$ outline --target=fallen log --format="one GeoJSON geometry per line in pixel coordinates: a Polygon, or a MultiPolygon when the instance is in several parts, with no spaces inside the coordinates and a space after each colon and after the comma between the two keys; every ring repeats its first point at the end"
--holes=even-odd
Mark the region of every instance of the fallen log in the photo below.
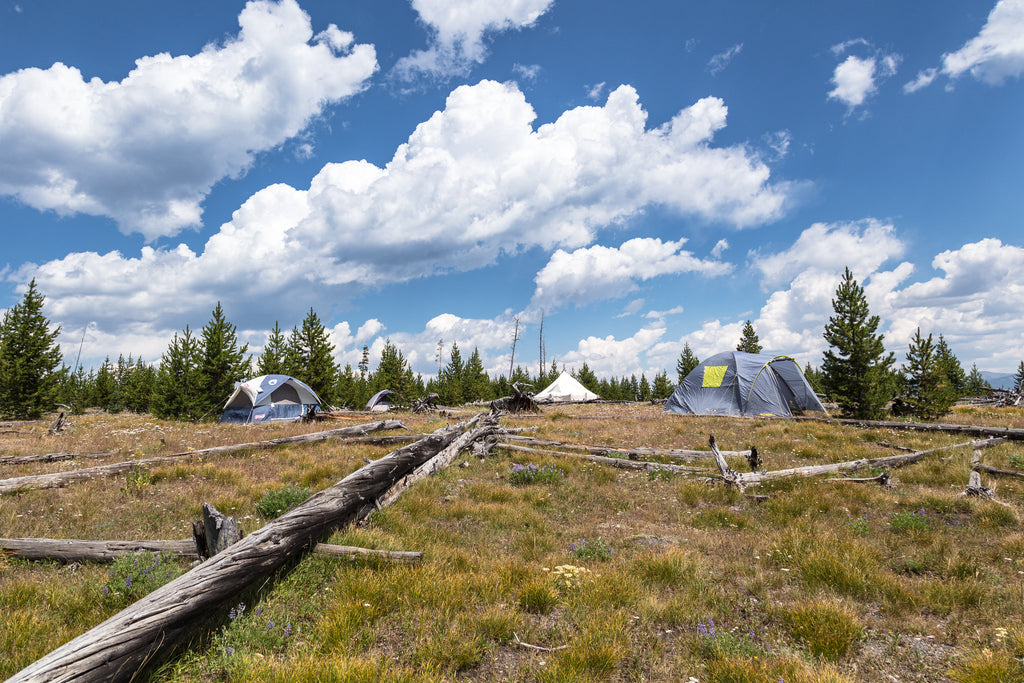
{"type": "Polygon", "coordinates": [[[0,457],[0,464],[19,464],[31,462],[55,462],[82,458],[83,459],[96,459],[113,456],[117,451],[104,451],[100,452],[77,453],[63,452],[17,456],[6,456],[0,457]]]}
{"type": "Polygon", "coordinates": [[[91,681],[129,681],[136,677],[139,671],[161,660],[173,649],[189,639],[193,630],[248,587],[261,582],[290,559],[313,545],[317,538],[351,521],[361,508],[410,472],[442,450],[459,436],[461,425],[441,430],[415,443],[399,449],[361,468],[333,486],[320,492],[212,558],[153,592],[102,623],[38,660],[10,678],[9,682],[64,680],[91,681]]]}
{"type": "Polygon", "coordinates": [[[418,467],[411,473],[396,483],[379,497],[363,508],[358,515],[359,520],[365,519],[374,511],[390,505],[394,502],[417,481],[425,477],[430,476],[450,465],[460,452],[476,441],[489,438],[500,430],[496,417],[483,418],[482,414],[479,414],[466,424],[471,427],[483,419],[483,426],[471,429],[460,436],[429,460],[418,467]]]}
{"type": "MultiPolygon", "coordinates": [[[[141,551],[171,554],[182,559],[193,560],[199,559],[193,539],[172,540],[116,541],[111,540],[97,541],[66,539],[20,538],[2,538],[0,542],[0,551],[14,557],[27,560],[53,560],[66,563],[83,562],[111,563],[118,557],[141,551]]],[[[349,559],[372,558],[403,564],[422,562],[423,554],[419,552],[375,550],[355,547],[319,543],[313,548],[312,553],[349,559]]]]}
{"type": "MultiPolygon", "coordinates": [[[[686,462],[692,462],[705,459],[713,459],[715,455],[710,451],[683,449],[663,449],[643,447],[635,448],[622,448],[595,446],[524,436],[509,436],[504,439],[508,442],[541,446],[554,446],[562,449],[580,451],[598,455],[619,455],[634,459],[652,457],[665,457],[686,462]]],[[[750,457],[751,450],[743,451],[724,451],[723,455],[750,457]]]]}
{"type": "Polygon", "coordinates": [[[108,564],[118,557],[141,550],[159,553],[170,553],[177,557],[188,559],[198,559],[193,539],[170,541],[149,540],[135,541],[98,541],[63,539],[29,538],[0,538],[0,550],[15,557],[28,560],[54,560],[66,563],[89,561],[108,564]]]}
{"type": "MultiPolygon", "coordinates": [[[[799,476],[808,477],[837,472],[848,472],[873,467],[897,467],[917,462],[930,454],[959,448],[970,447],[976,449],[994,446],[1005,442],[1006,438],[994,438],[962,443],[911,453],[820,465],[816,465],[780,470],[745,473],[737,473],[728,466],[723,457],[716,459],[722,478],[726,483],[741,489],[749,485],[762,483],[766,481],[799,476]]],[[[712,449],[718,450],[711,436],[712,449]]]]}
{"type": "Polygon", "coordinates": [[[289,437],[257,442],[219,446],[151,458],[126,461],[89,468],[39,475],[31,475],[0,480],[0,494],[32,489],[58,488],[77,481],[118,475],[138,467],[147,468],[151,466],[216,455],[221,455],[246,450],[261,450],[288,444],[301,444],[367,434],[376,431],[405,428],[404,424],[395,420],[385,420],[377,422],[289,437]]]}
{"type": "Polygon", "coordinates": [[[543,449],[539,449],[507,443],[498,443],[497,447],[513,451],[535,454],[565,456],[578,458],[623,469],[640,470],[649,470],[660,469],[682,474],[707,473],[703,468],[696,468],[670,464],[630,460],[603,456],[543,449]]]}
{"type": "Polygon", "coordinates": [[[807,417],[794,417],[789,419],[819,421],[860,427],[920,431],[929,431],[960,434],[983,437],[1001,437],[1011,440],[1024,440],[1024,429],[1018,428],[992,427],[971,425],[890,421],[858,420],[854,419],[807,417]]]}

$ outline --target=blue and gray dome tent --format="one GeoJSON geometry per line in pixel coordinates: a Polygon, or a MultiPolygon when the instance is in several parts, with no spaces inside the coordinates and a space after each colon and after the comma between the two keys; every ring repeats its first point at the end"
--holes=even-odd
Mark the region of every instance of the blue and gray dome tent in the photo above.
{"type": "Polygon", "coordinates": [[[702,362],[688,374],[666,402],[664,412],[686,414],[748,416],[774,415],[789,417],[796,411],[826,411],[793,358],[784,355],[754,354],[735,351],[729,351],[714,355],[702,362]]]}
{"type": "Polygon", "coordinates": [[[252,423],[276,421],[292,421],[301,419],[307,412],[321,410],[321,400],[309,386],[297,379],[286,375],[275,374],[257,377],[237,385],[231,396],[227,401],[220,422],[225,423],[252,423]]]}

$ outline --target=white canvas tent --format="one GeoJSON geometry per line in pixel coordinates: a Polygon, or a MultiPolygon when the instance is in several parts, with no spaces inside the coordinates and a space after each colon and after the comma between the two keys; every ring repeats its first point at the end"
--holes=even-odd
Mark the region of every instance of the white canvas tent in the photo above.
{"type": "Polygon", "coordinates": [[[562,403],[591,401],[600,399],[600,396],[588,390],[578,381],[570,375],[567,371],[563,371],[555,381],[533,398],[539,403],[562,403]]]}

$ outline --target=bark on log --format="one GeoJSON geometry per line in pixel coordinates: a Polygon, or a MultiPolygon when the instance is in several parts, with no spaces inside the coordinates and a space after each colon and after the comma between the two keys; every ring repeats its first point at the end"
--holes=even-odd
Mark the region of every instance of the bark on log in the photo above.
{"type": "Polygon", "coordinates": [[[706,473],[705,469],[670,464],[629,460],[622,458],[615,458],[589,454],[532,448],[508,443],[498,443],[497,447],[513,451],[534,454],[553,455],[578,458],[623,469],[640,470],[651,470],[657,468],[683,474],[706,473]]]}
{"type": "MultiPolygon", "coordinates": [[[[6,538],[0,540],[0,551],[18,558],[28,560],[54,560],[66,563],[83,562],[111,563],[118,557],[130,554],[141,550],[160,553],[168,552],[179,558],[190,560],[199,559],[193,539],[166,541],[153,540],[135,541],[95,541],[68,539],[6,538]]],[[[313,549],[313,553],[350,559],[375,558],[402,564],[422,562],[423,553],[419,552],[375,550],[355,547],[318,543],[313,549]]]]}
{"type": "Polygon", "coordinates": [[[932,431],[986,437],[990,436],[1001,437],[1011,440],[1024,440],[1024,429],[1017,428],[991,427],[971,425],[905,422],[899,421],[878,421],[835,418],[795,417],[789,419],[800,420],[822,421],[839,424],[870,428],[879,428],[918,431],[932,431]]]}
{"type": "MultiPolygon", "coordinates": [[[[593,446],[525,436],[508,436],[503,438],[507,442],[540,446],[554,446],[561,449],[580,451],[598,455],[619,455],[634,459],[654,457],[668,457],[672,459],[687,462],[693,462],[706,459],[713,459],[715,455],[710,451],[683,449],[663,449],[643,447],[635,448],[622,448],[593,446]]],[[[752,451],[724,451],[723,455],[749,457],[752,451]]]]}
{"type": "Polygon", "coordinates": [[[53,462],[83,458],[97,459],[114,455],[117,451],[105,451],[101,452],[77,453],[63,452],[17,456],[6,456],[0,457],[0,464],[21,464],[31,462],[53,462]]]}
{"type": "Polygon", "coordinates": [[[727,483],[742,489],[746,486],[771,480],[799,476],[809,477],[836,472],[847,472],[872,467],[898,467],[916,462],[931,454],[958,448],[969,447],[976,449],[994,446],[1005,442],[1006,438],[996,438],[963,443],[911,453],[820,465],[815,465],[781,470],[745,473],[740,474],[728,467],[723,458],[718,462],[722,478],[727,483]]]}
{"type": "Polygon", "coordinates": [[[129,681],[141,670],[166,656],[169,650],[189,639],[193,630],[247,587],[263,580],[291,558],[314,544],[322,535],[351,521],[366,502],[373,499],[456,439],[461,429],[457,426],[439,432],[366,465],[333,486],[320,492],[211,559],[165,585],[94,628],[69,642],[14,675],[8,683],[31,681],[129,681]]]}
{"type": "Polygon", "coordinates": [[[483,414],[478,414],[465,425],[471,427],[483,419],[483,426],[473,428],[461,435],[429,460],[416,468],[413,472],[398,481],[378,498],[363,507],[358,516],[359,520],[365,519],[374,511],[392,504],[417,481],[427,476],[432,475],[451,464],[460,452],[478,440],[490,437],[500,430],[496,417],[483,418],[483,414]]]}
{"type": "Polygon", "coordinates": [[[404,424],[396,420],[386,420],[376,422],[314,433],[257,442],[220,446],[146,459],[127,461],[89,468],[41,475],[31,475],[0,480],[0,494],[15,492],[21,490],[62,487],[73,482],[100,477],[115,476],[137,467],[144,467],[181,461],[193,458],[219,455],[246,450],[260,450],[288,444],[304,444],[328,439],[362,435],[375,431],[405,428],[404,424]]]}
{"type": "Polygon", "coordinates": [[[189,559],[197,558],[195,545],[192,539],[169,541],[148,540],[136,541],[96,541],[61,539],[29,538],[8,538],[0,540],[0,550],[15,557],[30,560],[40,560],[51,559],[66,563],[88,561],[103,563],[111,563],[117,557],[141,550],[160,553],[169,552],[178,557],[189,559]]]}

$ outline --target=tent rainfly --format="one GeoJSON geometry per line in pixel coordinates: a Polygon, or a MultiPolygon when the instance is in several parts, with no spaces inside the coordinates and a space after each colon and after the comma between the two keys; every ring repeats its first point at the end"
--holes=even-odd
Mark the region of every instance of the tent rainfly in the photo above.
{"type": "Polygon", "coordinates": [[[791,417],[795,411],[826,411],[792,357],[729,351],[714,355],[702,362],[686,376],[666,402],[664,412],[686,414],[748,416],[774,415],[791,417]]]}
{"type": "Polygon", "coordinates": [[[559,377],[546,388],[533,397],[537,403],[558,403],[581,402],[599,400],[600,396],[588,390],[577,380],[567,372],[563,370],[559,377]]]}
{"type": "Polygon", "coordinates": [[[309,386],[294,377],[274,374],[257,377],[237,385],[231,396],[227,401],[220,422],[225,423],[252,423],[276,421],[292,421],[300,419],[309,412],[321,409],[321,400],[309,386]]]}
{"type": "Polygon", "coordinates": [[[380,412],[385,412],[394,407],[391,397],[395,393],[390,390],[381,390],[372,396],[367,403],[365,407],[365,411],[380,412]]]}

